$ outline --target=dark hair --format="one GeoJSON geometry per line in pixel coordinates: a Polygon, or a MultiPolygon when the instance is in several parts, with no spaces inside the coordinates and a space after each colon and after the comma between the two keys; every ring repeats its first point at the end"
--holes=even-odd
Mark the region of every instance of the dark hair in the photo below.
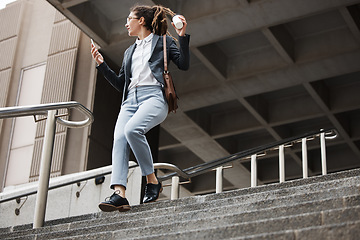
{"type": "Polygon", "coordinates": [[[144,17],[145,21],[145,25],[144,26],[152,32],[158,35],[163,35],[169,32],[166,30],[168,29],[167,20],[166,16],[168,15],[172,17],[176,14],[173,12],[168,8],[166,8],[160,5],[150,6],[140,5],[142,6],[135,6],[130,9],[130,11],[135,13],[134,14],[139,18],[144,17]]]}

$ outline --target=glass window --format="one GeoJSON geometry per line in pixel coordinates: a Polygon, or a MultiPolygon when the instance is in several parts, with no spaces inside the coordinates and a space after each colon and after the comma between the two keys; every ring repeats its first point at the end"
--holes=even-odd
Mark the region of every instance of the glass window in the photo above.
{"type": "MultiPolygon", "coordinates": [[[[28,182],[31,167],[34,143],[35,142],[36,124],[33,117],[29,116],[30,117],[21,117],[14,119],[14,122],[12,132],[12,138],[11,142],[5,186],[17,185],[28,182]]],[[[33,67],[27,68],[23,70],[19,88],[17,105],[20,106],[40,104],[44,80],[46,65],[44,64],[33,67]]]]}

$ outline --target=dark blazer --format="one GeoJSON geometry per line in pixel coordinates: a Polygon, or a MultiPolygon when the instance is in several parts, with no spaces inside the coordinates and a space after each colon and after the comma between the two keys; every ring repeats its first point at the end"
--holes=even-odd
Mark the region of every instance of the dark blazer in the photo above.
{"type": "MultiPolygon", "coordinates": [[[[132,56],[136,47],[136,43],[134,43],[125,51],[122,66],[120,70],[118,75],[112,70],[108,66],[105,61],[97,67],[97,68],[112,85],[114,87],[120,92],[122,92],[123,98],[122,97],[123,102],[126,98],[130,82],[131,72],[131,66],[132,56]]],[[[174,40],[169,36],[167,36],[167,50],[168,64],[170,63],[169,59],[176,64],[179,69],[184,70],[188,70],[190,61],[189,42],[190,38],[189,34],[184,36],[179,36],[179,40],[180,48],[178,48],[174,40]]],[[[164,66],[163,43],[163,37],[154,34],[152,41],[152,52],[148,62],[152,73],[158,82],[159,81],[164,87],[164,81],[163,76],[164,66]]]]}

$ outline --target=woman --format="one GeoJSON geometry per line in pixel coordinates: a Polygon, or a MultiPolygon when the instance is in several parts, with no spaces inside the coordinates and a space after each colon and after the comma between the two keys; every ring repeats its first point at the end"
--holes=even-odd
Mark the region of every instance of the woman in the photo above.
{"type": "MultiPolygon", "coordinates": [[[[136,42],[125,51],[122,66],[118,75],[110,69],[97,49],[92,45],[91,53],[98,65],[97,68],[114,87],[123,94],[121,109],[115,126],[112,159],[112,168],[111,188],[115,190],[108,200],[99,204],[101,210],[107,212],[119,210],[125,211],[131,208],[125,196],[128,171],[129,152],[131,148],[139,164],[142,174],[147,180],[143,202],[148,203],[157,200],[162,189],[162,185],[155,176],[151,151],[145,135],[148,131],[165,120],[168,113],[168,106],[163,92],[164,82],[162,74],[164,69],[163,40],[161,36],[167,33],[167,24],[166,15],[175,15],[170,9],[159,6],[136,6],[131,9],[125,26],[128,31],[129,36],[137,36],[136,42]]],[[[179,16],[183,24],[182,29],[178,29],[172,24],[179,36],[179,48],[171,37],[167,35],[167,51],[168,59],[172,60],[181,70],[187,70],[189,66],[189,35],[185,34],[187,24],[184,16],[179,16]]]]}

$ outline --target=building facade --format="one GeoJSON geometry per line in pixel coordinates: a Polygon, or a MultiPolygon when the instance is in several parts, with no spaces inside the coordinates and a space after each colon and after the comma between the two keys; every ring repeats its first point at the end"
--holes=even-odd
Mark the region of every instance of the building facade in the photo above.
{"type": "MultiPolygon", "coordinates": [[[[1,107],[14,106],[34,105],[42,103],[64,102],[73,100],[80,102],[91,110],[92,106],[96,77],[95,67],[89,52],[89,38],[77,27],[47,2],[42,0],[18,0],[0,10],[0,53],[1,57],[0,64],[0,82],[1,88],[0,103],[1,107]]],[[[45,121],[36,123],[32,117],[0,120],[0,177],[1,189],[37,180],[39,173],[39,164],[44,135],[45,121]]],[[[76,129],[69,129],[58,125],[56,131],[54,150],[51,172],[52,177],[86,170],[87,162],[88,143],[90,128],[76,129]]],[[[76,112],[71,117],[77,119],[76,112]]],[[[58,112],[63,115],[66,112],[58,112]]]]}
{"type": "MultiPolygon", "coordinates": [[[[187,31],[191,36],[191,68],[186,73],[170,67],[180,99],[180,110],[175,114],[170,114],[165,122],[149,134],[153,148],[156,161],[176,164],[181,168],[186,168],[254,147],[319,129],[336,128],[340,137],[328,146],[328,172],[360,167],[360,79],[360,0],[240,0],[218,1],[199,0],[195,1],[139,0],[139,4],[162,4],[185,16],[189,24],[187,31]]],[[[89,52],[90,36],[98,44],[109,65],[116,71],[120,68],[124,50],[136,40],[129,38],[125,26],[126,18],[134,1],[104,0],[18,0],[0,11],[0,52],[1,56],[0,63],[0,107],[75,100],[92,110],[96,120],[89,128],[73,129],[57,128],[55,150],[52,167],[52,176],[58,176],[110,165],[113,129],[120,106],[121,96],[97,73],[89,52]]],[[[44,126],[43,121],[35,125],[32,118],[0,120],[0,173],[2,189],[37,179],[44,126]]],[[[236,162],[224,174],[224,189],[232,189],[250,186],[250,162],[236,162]]],[[[259,159],[258,178],[260,184],[278,181],[278,156],[270,154],[259,159]]],[[[190,194],[215,192],[215,172],[193,178],[191,183],[184,186],[190,194]]],[[[295,147],[286,149],[286,180],[301,177],[301,150],[295,147]]],[[[321,174],[320,147],[314,143],[309,148],[309,175],[321,174]]]]}

